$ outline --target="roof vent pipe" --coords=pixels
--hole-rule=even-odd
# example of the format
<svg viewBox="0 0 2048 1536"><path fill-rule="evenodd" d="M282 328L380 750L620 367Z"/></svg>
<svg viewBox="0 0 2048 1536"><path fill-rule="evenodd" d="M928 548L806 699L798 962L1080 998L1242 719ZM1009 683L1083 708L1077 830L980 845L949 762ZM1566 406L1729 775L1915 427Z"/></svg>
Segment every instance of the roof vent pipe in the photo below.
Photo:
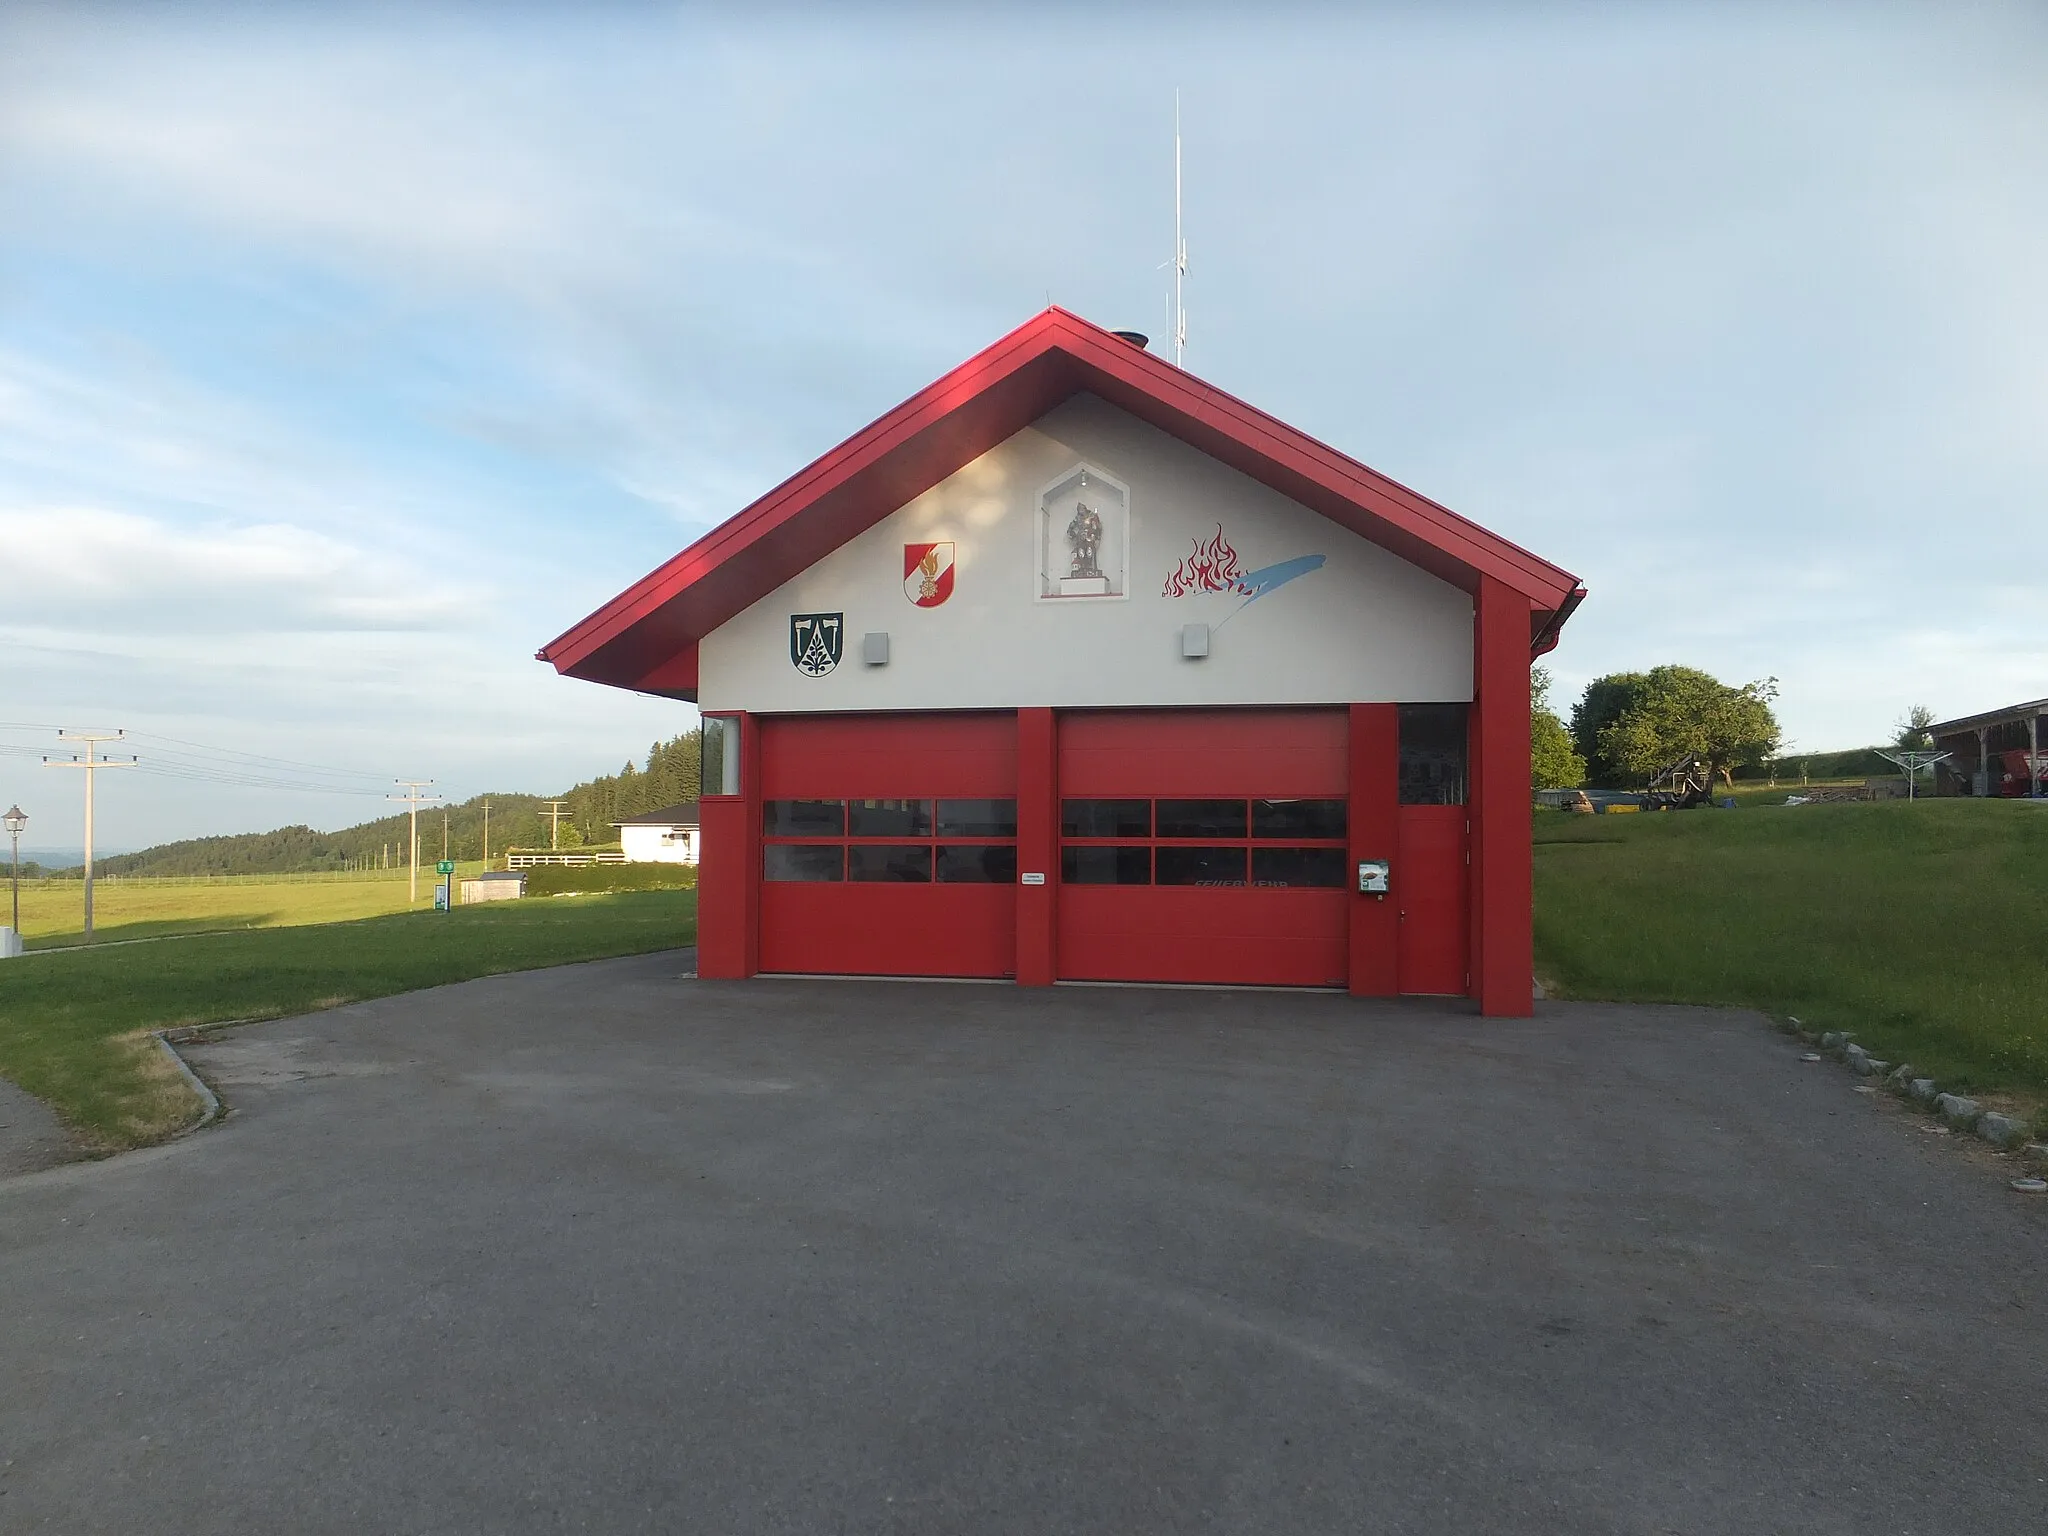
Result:
<svg viewBox="0 0 2048 1536"><path fill-rule="evenodd" d="M1120 339L1142 351L1147 349L1149 345L1149 337L1144 333L1133 330L1116 330L1111 333Z"/></svg>

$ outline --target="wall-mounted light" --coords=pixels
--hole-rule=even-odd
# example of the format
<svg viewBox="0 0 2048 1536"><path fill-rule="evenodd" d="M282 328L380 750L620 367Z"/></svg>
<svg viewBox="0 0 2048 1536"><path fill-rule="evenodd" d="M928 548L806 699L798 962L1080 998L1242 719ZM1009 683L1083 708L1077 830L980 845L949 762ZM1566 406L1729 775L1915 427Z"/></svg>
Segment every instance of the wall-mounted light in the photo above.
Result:
<svg viewBox="0 0 2048 1536"><path fill-rule="evenodd" d="M888 632L869 632L862 635L861 658L864 664L876 666L886 665L890 659L890 636Z"/></svg>
<svg viewBox="0 0 2048 1536"><path fill-rule="evenodd" d="M1182 657L1189 659L1206 658L1210 653L1211 626L1205 623L1193 623L1182 626L1180 638Z"/></svg>

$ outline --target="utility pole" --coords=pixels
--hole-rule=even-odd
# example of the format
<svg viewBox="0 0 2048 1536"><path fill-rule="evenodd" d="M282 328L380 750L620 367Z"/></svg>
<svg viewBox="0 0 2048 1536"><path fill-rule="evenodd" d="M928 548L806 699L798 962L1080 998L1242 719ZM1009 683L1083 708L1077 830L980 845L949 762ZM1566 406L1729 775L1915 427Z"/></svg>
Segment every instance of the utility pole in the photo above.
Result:
<svg viewBox="0 0 2048 1536"><path fill-rule="evenodd" d="M387 794L386 799L407 802L410 822L409 889L409 906L417 902L418 837L417 832L417 812L420 804L437 801L442 797L436 794L422 795L420 791L430 786L434 780L418 781L393 780L407 791L404 795Z"/></svg>
<svg viewBox="0 0 2048 1536"><path fill-rule="evenodd" d="M45 755L43 765L81 769L84 773L85 793L84 822L84 934L89 941L94 931L94 837L95 773L100 768L123 768L135 766L136 759L115 760L96 757L96 749L100 743L121 740L126 732L98 733L58 730L60 740L84 742L85 754L82 759L74 754L69 760L55 761Z"/></svg>
<svg viewBox="0 0 2048 1536"><path fill-rule="evenodd" d="M484 866L488 869L490 860L489 849L489 828L490 802L488 797L484 801L483 816L482 853Z"/></svg>
<svg viewBox="0 0 2048 1536"><path fill-rule="evenodd" d="M551 800L545 802L546 808L542 813L550 821L550 847L552 852L558 849L558 831L560 818L566 813L565 809L567 802L563 800Z"/></svg>

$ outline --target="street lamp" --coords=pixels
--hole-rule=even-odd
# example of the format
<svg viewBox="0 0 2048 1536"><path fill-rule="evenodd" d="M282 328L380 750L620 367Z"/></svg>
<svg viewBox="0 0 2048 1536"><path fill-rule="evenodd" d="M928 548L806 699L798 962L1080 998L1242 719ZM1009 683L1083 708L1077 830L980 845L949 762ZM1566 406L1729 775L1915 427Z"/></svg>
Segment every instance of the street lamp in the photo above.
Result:
<svg viewBox="0 0 2048 1536"><path fill-rule="evenodd" d="M28 819L18 805L12 805L0 820L0 825L4 825L11 838L12 846L12 927L15 934L20 934L19 901L19 841Z"/></svg>

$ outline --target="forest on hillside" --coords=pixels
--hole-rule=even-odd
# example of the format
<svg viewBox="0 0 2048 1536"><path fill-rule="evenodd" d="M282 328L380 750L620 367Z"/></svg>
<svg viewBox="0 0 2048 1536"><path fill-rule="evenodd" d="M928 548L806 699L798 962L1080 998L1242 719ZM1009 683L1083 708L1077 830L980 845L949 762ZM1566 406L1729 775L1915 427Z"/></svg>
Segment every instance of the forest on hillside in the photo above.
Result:
<svg viewBox="0 0 2048 1536"><path fill-rule="evenodd" d="M694 730L651 747L644 767L628 759L618 771L579 783L553 797L522 793L478 795L458 804L422 806L419 816L420 856L424 865L445 856L471 862L488 855L497 859L510 848L545 849L550 846L549 822L542 812L549 798L566 801L558 832L561 846L601 846L618 842L612 821L698 798L700 733ZM300 824L262 832L215 836L169 843L96 861L96 871L107 874L169 876L319 872L404 867L409 817L402 811L340 830L324 832Z"/></svg>

